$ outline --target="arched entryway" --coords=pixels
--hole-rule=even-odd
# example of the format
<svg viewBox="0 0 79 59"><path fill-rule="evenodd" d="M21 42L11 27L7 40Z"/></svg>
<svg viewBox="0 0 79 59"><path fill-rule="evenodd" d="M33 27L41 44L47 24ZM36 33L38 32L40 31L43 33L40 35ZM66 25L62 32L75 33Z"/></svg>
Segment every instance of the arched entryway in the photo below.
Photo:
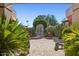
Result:
<svg viewBox="0 0 79 59"><path fill-rule="evenodd" d="M43 24L40 24L36 26L36 32L35 30L36 36L42 36L40 37L44 36L44 28Z"/></svg>

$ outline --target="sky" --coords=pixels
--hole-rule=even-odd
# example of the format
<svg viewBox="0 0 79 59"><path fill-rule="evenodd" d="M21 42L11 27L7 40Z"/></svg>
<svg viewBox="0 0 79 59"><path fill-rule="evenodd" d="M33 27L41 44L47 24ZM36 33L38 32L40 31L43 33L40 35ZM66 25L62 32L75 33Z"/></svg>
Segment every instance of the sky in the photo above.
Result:
<svg viewBox="0 0 79 59"><path fill-rule="evenodd" d="M63 4L13 4L13 8L16 12L16 17L18 18L19 22L26 26L29 25L29 27L30 27L34 26L32 25L35 18L39 15L49 15L47 14L54 15L55 16L57 21L60 23L61 23L61 22L66 16L66 10L72 6L72 4L67 4L69 3L65 4L67 3ZM28 19L28 23L26 22Z"/></svg>

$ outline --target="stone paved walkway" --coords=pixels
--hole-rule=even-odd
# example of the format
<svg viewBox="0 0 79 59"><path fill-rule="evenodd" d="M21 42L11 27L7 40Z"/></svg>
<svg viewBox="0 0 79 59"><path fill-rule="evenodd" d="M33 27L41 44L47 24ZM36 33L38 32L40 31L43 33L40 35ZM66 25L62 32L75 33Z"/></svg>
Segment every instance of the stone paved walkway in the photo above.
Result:
<svg viewBox="0 0 79 59"><path fill-rule="evenodd" d="M64 56L64 51L62 50L55 51L54 49L55 45L55 42L52 40L43 38L41 39L37 39L33 40L35 39L31 40L30 41L30 54L29 52L28 56Z"/></svg>

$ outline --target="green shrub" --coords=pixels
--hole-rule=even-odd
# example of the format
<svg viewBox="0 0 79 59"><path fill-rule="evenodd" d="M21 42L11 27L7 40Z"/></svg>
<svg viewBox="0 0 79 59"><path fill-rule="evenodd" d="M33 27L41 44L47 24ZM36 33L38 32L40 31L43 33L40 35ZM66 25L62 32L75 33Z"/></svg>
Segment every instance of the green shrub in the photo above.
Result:
<svg viewBox="0 0 79 59"><path fill-rule="evenodd" d="M55 36L61 39L62 35L62 31L64 27L62 24L57 24L59 25L52 26L50 25L45 29L48 36L48 32L49 32L53 35L51 36Z"/></svg>
<svg viewBox="0 0 79 59"><path fill-rule="evenodd" d="M29 45L30 47L29 42L29 36L27 31L22 24L18 24L18 22L16 21L11 21L11 19L9 20L5 18L4 19L4 15L1 19L0 17L0 55L15 55L15 53L18 53L19 54L23 52L28 52L29 50Z"/></svg>
<svg viewBox="0 0 79 59"><path fill-rule="evenodd" d="M45 30L45 34L46 32L47 36L51 35L52 37L54 34L54 26L50 26L52 25L48 26Z"/></svg>
<svg viewBox="0 0 79 59"><path fill-rule="evenodd" d="M31 27L33 28L26 28L28 31L31 37L35 36L35 28Z"/></svg>
<svg viewBox="0 0 79 59"><path fill-rule="evenodd" d="M40 24L43 24L45 29L47 26L47 22L45 20L39 19L35 21L34 20L33 25L36 30L36 26Z"/></svg>
<svg viewBox="0 0 79 59"><path fill-rule="evenodd" d="M65 28L64 29L62 33L64 35L62 37L64 41L64 47L65 55L68 56L79 56L79 24L77 23L76 23L72 24L72 25Z"/></svg>

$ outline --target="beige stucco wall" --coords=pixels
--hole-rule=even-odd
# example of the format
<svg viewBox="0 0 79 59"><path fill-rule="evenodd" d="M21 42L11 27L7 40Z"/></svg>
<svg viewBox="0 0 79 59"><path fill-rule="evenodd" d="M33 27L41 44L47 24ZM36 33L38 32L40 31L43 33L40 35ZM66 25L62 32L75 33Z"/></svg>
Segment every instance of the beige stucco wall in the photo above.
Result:
<svg viewBox="0 0 79 59"><path fill-rule="evenodd" d="M11 6L13 4L11 3L3 3L5 7L6 6Z"/></svg>
<svg viewBox="0 0 79 59"><path fill-rule="evenodd" d="M72 23L77 21L78 23L79 19L79 3L74 3L73 2L72 7L69 8L66 12L66 17L69 17L67 16L72 15ZM76 11L76 9L77 9L77 10Z"/></svg>
<svg viewBox="0 0 79 59"><path fill-rule="evenodd" d="M4 13L8 21L11 17L11 12L6 9L5 8L5 12Z"/></svg>
<svg viewBox="0 0 79 59"><path fill-rule="evenodd" d="M71 15L72 15L72 7L70 8L68 8L66 12L66 17L67 17Z"/></svg>
<svg viewBox="0 0 79 59"><path fill-rule="evenodd" d="M79 3L74 3L72 4L73 10L79 7Z"/></svg>
<svg viewBox="0 0 79 59"><path fill-rule="evenodd" d="M78 21L77 22L79 21L79 3L76 3L72 5L73 7L73 15L72 20L73 18L72 22ZM75 9L76 9L76 10L75 11Z"/></svg>
<svg viewBox="0 0 79 59"><path fill-rule="evenodd" d="M12 7L12 4L8 3L10 4L4 3L6 4L0 3L0 6L4 6L2 7L0 7L0 15L3 15L3 12L8 20L11 18L13 19L11 20L16 20L16 16L15 12Z"/></svg>
<svg viewBox="0 0 79 59"><path fill-rule="evenodd" d="M9 19L12 18L12 20L16 20L16 15L13 9L12 9L12 5L11 5L5 8L4 14L5 13L6 16L8 20ZM5 9L8 8L8 9ZM8 10L9 9L9 10Z"/></svg>

